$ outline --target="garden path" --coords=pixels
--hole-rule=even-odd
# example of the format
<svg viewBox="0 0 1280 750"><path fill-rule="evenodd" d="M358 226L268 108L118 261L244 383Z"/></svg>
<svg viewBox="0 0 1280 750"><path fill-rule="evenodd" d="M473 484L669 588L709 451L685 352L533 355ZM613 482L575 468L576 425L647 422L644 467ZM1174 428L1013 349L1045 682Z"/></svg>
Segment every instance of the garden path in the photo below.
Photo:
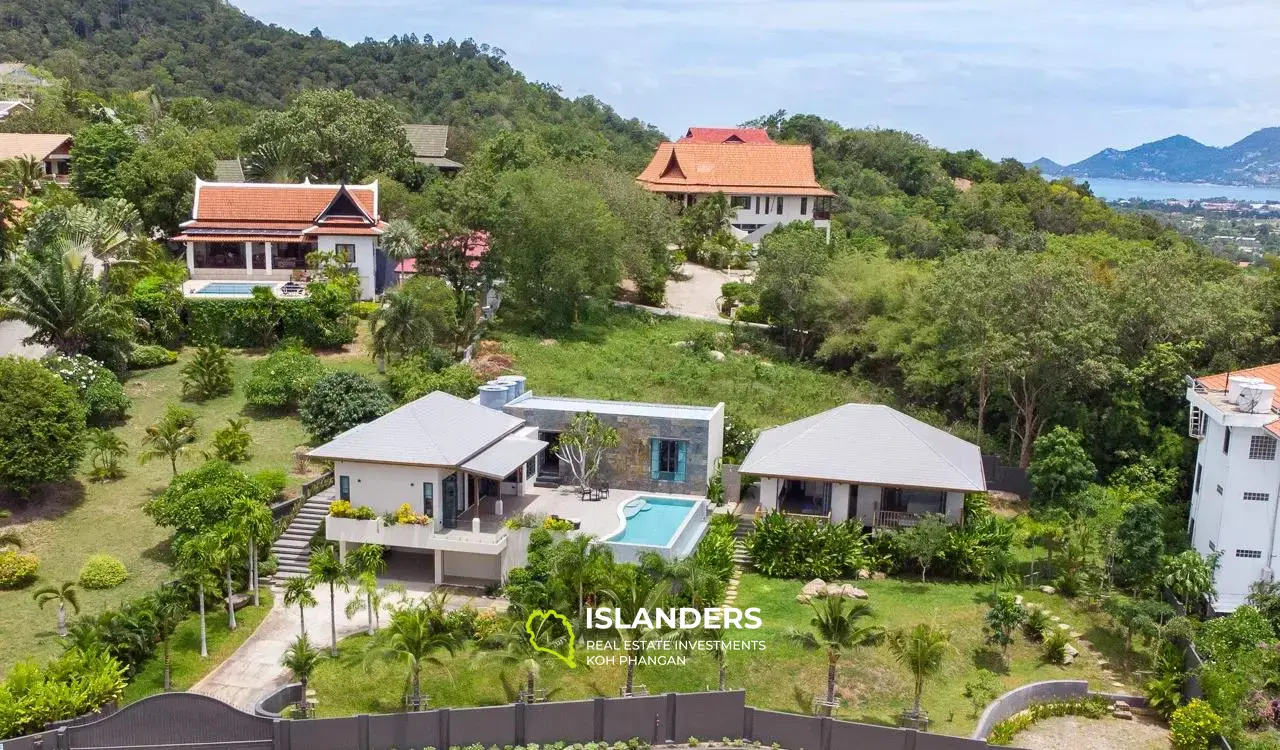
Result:
<svg viewBox="0 0 1280 750"><path fill-rule="evenodd" d="M1028 750L1164 750L1169 747L1169 731L1152 718L1136 715L1133 719L1128 720L1109 718L1099 719L1071 716L1044 719L1012 738L1014 746Z"/></svg>

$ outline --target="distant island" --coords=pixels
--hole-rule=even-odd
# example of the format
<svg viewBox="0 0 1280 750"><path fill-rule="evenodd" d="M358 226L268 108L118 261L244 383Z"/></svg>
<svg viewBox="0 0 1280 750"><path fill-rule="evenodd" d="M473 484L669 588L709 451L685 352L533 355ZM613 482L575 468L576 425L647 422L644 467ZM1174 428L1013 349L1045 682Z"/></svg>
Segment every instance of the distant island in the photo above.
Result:
<svg viewBox="0 0 1280 750"><path fill-rule="evenodd" d="M1130 180L1156 180L1174 182L1200 182L1229 185L1280 186L1280 126L1261 129L1226 147L1210 147L1184 135L1176 135L1127 150L1108 148L1074 164L1062 165L1042 157L1026 165L1038 167L1045 175L1085 178L1106 178Z"/></svg>

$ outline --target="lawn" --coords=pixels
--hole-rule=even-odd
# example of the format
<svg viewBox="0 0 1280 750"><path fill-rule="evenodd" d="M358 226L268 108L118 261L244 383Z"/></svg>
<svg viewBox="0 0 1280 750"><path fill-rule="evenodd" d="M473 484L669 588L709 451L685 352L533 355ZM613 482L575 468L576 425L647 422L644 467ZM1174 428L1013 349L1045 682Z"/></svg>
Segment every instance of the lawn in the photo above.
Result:
<svg viewBox="0 0 1280 750"><path fill-rule="evenodd" d="M933 719L933 731L963 735L972 730L976 720L962 694L964 684L983 666L996 670L1005 688L1047 679L1087 679L1096 688L1111 688L1093 660L1084 655L1069 667L1043 664L1038 647L1019 636L1011 650L1011 666L1005 670L998 655L983 645L982 623L990 586L891 580L862 582L860 586L869 592L877 623L890 629L928 621L952 632L952 645L941 675L927 683L923 704ZM826 669L825 654L807 650L787 637L788 630L807 628L811 610L795 601L803 582L743 575L737 607L759 607L764 625L759 631L741 631L738 640L763 639L765 651L730 651L728 658L728 681L730 688L745 687L750 705L792 712L809 712L812 698L825 691ZM362 635L344 640L340 661L322 664L313 682L320 698L320 715L335 716L398 710L405 676L401 665L372 664L367 672L360 658L366 639ZM835 712L838 718L888 724L910 703L911 681L908 672L896 663L886 646L864 648L842 659L837 684L845 705ZM426 670L424 686L433 706L489 705L509 702L520 673L516 667L503 665L497 657L466 651ZM555 700L616 695L623 680L623 666L583 666L585 651L578 651L578 667L572 670L557 662L544 665L541 679ZM636 679L653 693L715 689L716 667L711 657L700 653L681 665L639 666ZM1098 626L1090 614L1076 611L1063 597L1025 591L1026 600L1042 604L1091 637Z"/></svg>
<svg viewBox="0 0 1280 750"><path fill-rule="evenodd" d="M3 504L13 508L13 517L7 520L20 533L26 550L40 556L39 579L26 589L0 592L0 678L16 662L30 658L41 662L59 653L53 609L38 610L30 593L41 586L76 580L82 563L93 553L108 553L121 559L131 575L122 586L106 591L80 591L81 613L97 613L155 588L169 575L168 534L141 511L146 501L165 488L172 475L167 459L139 464L136 458L146 427L160 419L167 405L181 400L181 367L194 351L187 348L177 364L133 374L124 384L132 403L127 421L115 430L128 444L131 455L122 461L127 476L110 483L90 483L83 474L71 482L41 489L23 505ZM197 466L213 432L231 417L250 416L248 429L254 439L252 459L241 468L250 472L266 469L293 470L293 451L309 439L296 417L274 417L246 413L243 386L256 355L238 353L233 356L236 388L233 394L192 406L197 415L200 438L194 453L179 462L179 471ZM373 374L374 366L362 349L352 347L350 352L323 356L327 365ZM291 485L298 487L306 477L291 474Z"/></svg>
<svg viewBox="0 0 1280 750"><path fill-rule="evenodd" d="M225 608L210 609L206 614L206 634L209 657L199 657L200 632L198 615L193 614L181 623L170 638L171 660L171 686L174 691L186 690L227 659L256 629L272 607L272 592L264 587L261 592L260 606L246 606L236 612L237 626L236 631L229 631ZM130 681L124 693L124 703L130 703L163 691L163 651L158 650Z"/></svg>

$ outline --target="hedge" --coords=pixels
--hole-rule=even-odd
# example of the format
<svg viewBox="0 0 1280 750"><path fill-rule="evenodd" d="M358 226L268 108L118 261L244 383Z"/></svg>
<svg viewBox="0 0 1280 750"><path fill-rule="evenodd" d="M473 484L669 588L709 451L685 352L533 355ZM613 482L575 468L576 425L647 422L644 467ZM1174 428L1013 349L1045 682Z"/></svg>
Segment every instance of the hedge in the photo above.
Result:
<svg viewBox="0 0 1280 750"><path fill-rule="evenodd" d="M1090 718L1102 718L1108 715L1112 707L1108 700L1099 696L1090 696L1083 698L1052 700L1033 704L1027 708L998 723L993 727L986 740L989 745L1005 746L1011 744L1014 737L1045 718L1068 716L1082 716Z"/></svg>
<svg viewBox="0 0 1280 750"><path fill-rule="evenodd" d="M312 296L306 299L276 300L274 306L278 319L275 325L276 340L297 339L310 348L332 349L355 341L356 326L345 302L335 305L322 285L312 285ZM187 301L188 340L200 343L214 342L224 346L244 348L262 346L261 336L252 325L251 315L260 308L254 306L255 300L242 299L220 300L193 300Z"/></svg>

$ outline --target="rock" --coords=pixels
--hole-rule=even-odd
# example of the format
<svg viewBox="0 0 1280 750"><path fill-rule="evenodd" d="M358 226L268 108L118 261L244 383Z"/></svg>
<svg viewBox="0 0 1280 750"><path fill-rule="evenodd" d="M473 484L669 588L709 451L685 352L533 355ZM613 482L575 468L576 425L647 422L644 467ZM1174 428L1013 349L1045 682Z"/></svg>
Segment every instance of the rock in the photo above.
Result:
<svg viewBox="0 0 1280 750"><path fill-rule="evenodd" d="M1023 605L1024 601L1022 595L1015 595L1015 605ZM1035 605L1028 605L1028 608L1033 608Z"/></svg>
<svg viewBox="0 0 1280 750"><path fill-rule="evenodd" d="M1078 639L1082 638L1083 634L1077 631L1071 631L1069 634L1071 638Z"/></svg>
<svg viewBox="0 0 1280 750"><path fill-rule="evenodd" d="M1063 665L1069 665L1074 664L1075 656L1069 654L1065 654L1061 663Z"/></svg>
<svg viewBox="0 0 1280 750"><path fill-rule="evenodd" d="M836 597L840 597L844 595L843 589L841 585L836 583L830 583L825 586L825 596Z"/></svg>
<svg viewBox="0 0 1280 750"><path fill-rule="evenodd" d="M1043 585L1038 588L1042 593L1051 595L1056 593L1056 589L1052 586L1047 585Z"/></svg>
<svg viewBox="0 0 1280 750"><path fill-rule="evenodd" d="M871 577L871 580L878 581L882 581L887 579L887 574L880 572L874 572Z"/></svg>
<svg viewBox="0 0 1280 750"><path fill-rule="evenodd" d="M552 338L549 338L541 340L540 344L544 346L553 346L558 344L557 340Z"/></svg>
<svg viewBox="0 0 1280 750"><path fill-rule="evenodd" d="M688 341L677 341L672 344L673 347L682 348L687 348L693 345Z"/></svg>
<svg viewBox="0 0 1280 750"><path fill-rule="evenodd" d="M857 571L857 578L860 580L868 580L871 576L871 572L864 568Z"/></svg>
<svg viewBox="0 0 1280 750"><path fill-rule="evenodd" d="M1069 644L1064 647L1064 653L1069 657L1073 658L1079 654L1078 650Z"/></svg>
<svg viewBox="0 0 1280 750"><path fill-rule="evenodd" d="M805 604L809 604L811 601L811 596L802 593L796 596L797 603Z"/></svg>
<svg viewBox="0 0 1280 750"><path fill-rule="evenodd" d="M1059 623L1057 626L1058 629L1063 630L1070 630L1071 626L1069 624L1065 623Z"/></svg>
<svg viewBox="0 0 1280 750"><path fill-rule="evenodd" d="M711 350L713 351L708 352L708 356L715 361L724 361L726 357L725 353L715 350Z"/></svg>
<svg viewBox="0 0 1280 750"><path fill-rule="evenodd" d="M806 584L802 589L802 595L811 597L819 595L826 589L826 582L819 578L815 578Z"/></svg>
<svg viewBox="0 0 1280 750"><path fill-rule="evenodd" d="M845 596L854 599L864 600L869 598L869 594L865 591L859 588L853 587L846 584L846 589Z"/></svg>
<svg viewBox="0 0 1280 750"><path fill-rule="evenodd" d="M1051 619L1051 621L1057 623L1061 621L1061 618L1058 616L1053 616L1049 619Z"/></svg>

